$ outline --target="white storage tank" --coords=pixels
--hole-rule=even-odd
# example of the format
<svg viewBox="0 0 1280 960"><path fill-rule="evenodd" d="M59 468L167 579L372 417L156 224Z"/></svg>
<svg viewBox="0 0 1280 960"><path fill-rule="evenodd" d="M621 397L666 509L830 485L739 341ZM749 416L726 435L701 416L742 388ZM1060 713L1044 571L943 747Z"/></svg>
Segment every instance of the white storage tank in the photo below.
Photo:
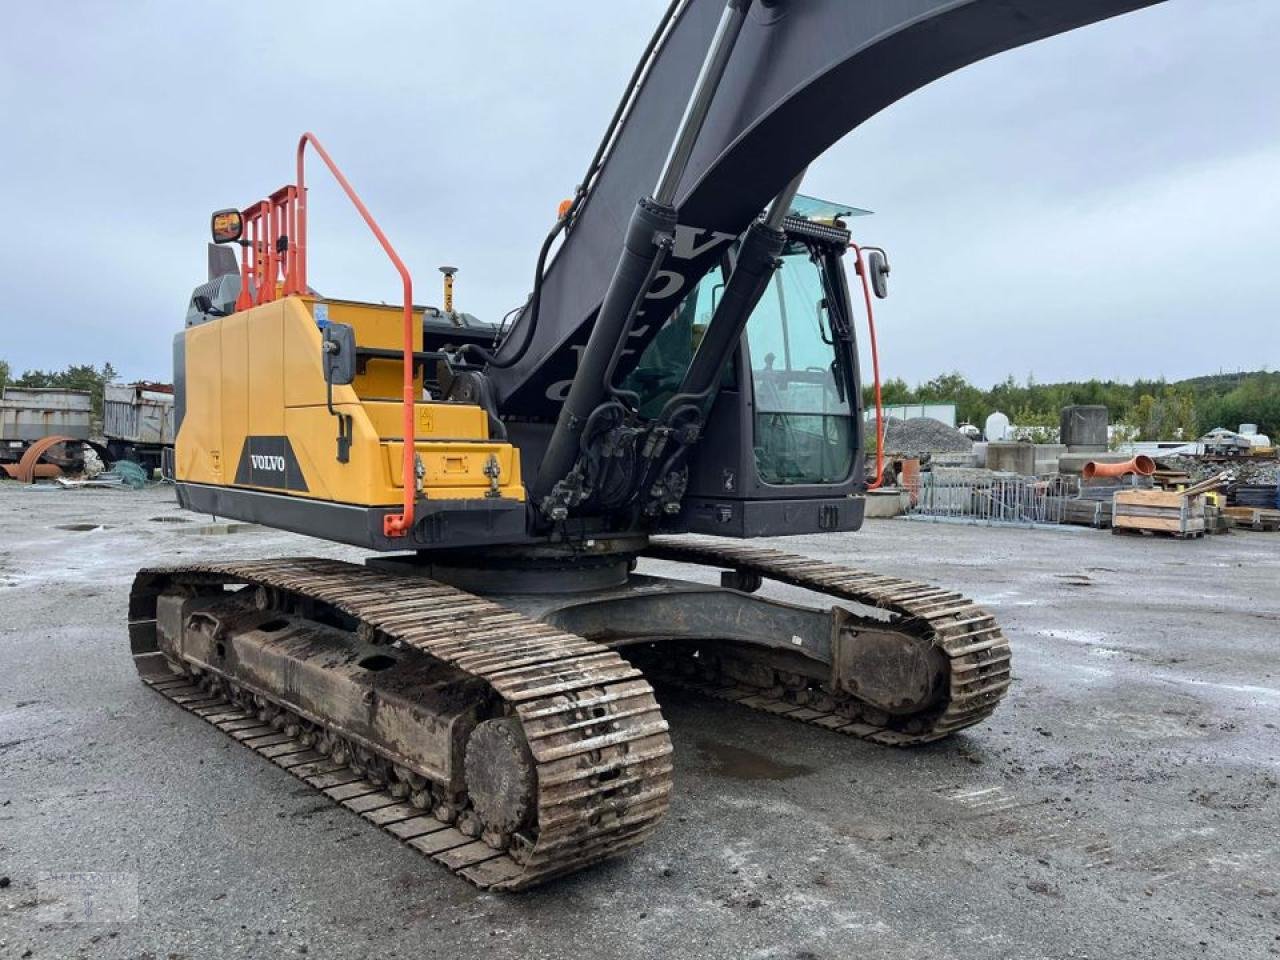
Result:
<svg viewBox="0 0 1280 960"><path fill-rule="evenodd" d="M985 420L984 431L985 438L988 442L1010 440L1011 432L1011 423L1009 417L1001 412L997 411L989 415Z"/></svg>

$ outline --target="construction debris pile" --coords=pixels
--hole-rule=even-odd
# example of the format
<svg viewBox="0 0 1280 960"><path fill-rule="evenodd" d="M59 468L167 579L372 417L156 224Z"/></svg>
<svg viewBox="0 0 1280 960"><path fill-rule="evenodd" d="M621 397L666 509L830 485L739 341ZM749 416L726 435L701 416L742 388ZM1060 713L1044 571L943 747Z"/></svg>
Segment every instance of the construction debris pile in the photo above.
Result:
<svg viewBox="0 0 1280 960"><path fill-rule="evenodd" d="M1105 408L1065 408L1061 444L1000 441L973 444L967 437L943 423L924 419L887 421L884 447L894 470L888 481L899 484L901 510L912 517L975 523L1070 524L1191 539L1236 528L1266 531L1280 530L1280 463L1275 448L1258 443L1260 434L1217 430L1193 444L1140 444L1121 452L1107 450ZM1224 447L1221 436L1250 438L1242 445ZM877 502L875 516L894 515Z"/></svg>

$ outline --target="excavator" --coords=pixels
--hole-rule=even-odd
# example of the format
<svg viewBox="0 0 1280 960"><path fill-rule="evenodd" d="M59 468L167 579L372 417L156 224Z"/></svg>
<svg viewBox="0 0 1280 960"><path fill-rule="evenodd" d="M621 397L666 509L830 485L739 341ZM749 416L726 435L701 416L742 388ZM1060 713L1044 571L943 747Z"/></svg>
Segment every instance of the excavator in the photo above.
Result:
<svg viewBox="0 0 1280 960"><path fill-rule="evenodd" d="M915 89L981 58L1139 8L1151 0L673 0L646 46L585 174L540 247L529 297L499 326L454 309L455 267L444 267L443 307L415 306L411 273L337 165L311 133L299 141L295 181L251 205L213 214L209 280L195 289L173 351L178 438L168 469L182 507L349 545L367 552L363 563L311 558L196 563L140 570L129 600L130 649L142 679L157 692L480 889L523 890L636 848L659 824L672 792L672 744L652 681L892 748L938 741L988 718L1010 684L1010 646L992 615L953 590L749 544L753 538L859 530L868 486L852 272L866 313L887 293L888 257L854 242L848 223L864 211L800 194L806 167L848 131ZM402 280L400 306L325 298L308 283L306 158L316 154L354 205ZM759 592L766 581L799 588L807 602L784 602Z"/></svg>

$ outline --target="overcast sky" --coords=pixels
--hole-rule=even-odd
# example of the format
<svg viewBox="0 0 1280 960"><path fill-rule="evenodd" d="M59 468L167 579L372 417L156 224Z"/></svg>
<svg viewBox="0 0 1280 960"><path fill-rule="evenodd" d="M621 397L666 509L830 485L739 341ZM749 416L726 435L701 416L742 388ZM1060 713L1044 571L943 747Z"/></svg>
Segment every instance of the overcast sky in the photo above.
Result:
<svg viewBox="0 0 1280 960"><path fill-rule="evenodd" d="M192 286L204 279L208 212L221 206L245 206L289 180L297 135L314 130L345 170L415 272L419 302L438 302L438 264L457 264L459 307L495 319L527 294L536 250L561 198L569 195L666 0L526 2L469 0L193 4L48 1L8 6L0 42L0 173L5 231L0 240L0 356L17 369L110 361L127 378L169 379L170 338L180 327ZM1280 0L1171 0L1165 4L998 56L920 90L853 132L811 168L804 192L871 208L877 216L857 223L859 240L886 245L893 261L892 296L879 310L883 373L916 381L954 369L985 385L1011 374L1038 379L1164 377L1280 366ZM310 281L326 295L395 300L396 279L356 218L317 169L311 194Z"/></svg>

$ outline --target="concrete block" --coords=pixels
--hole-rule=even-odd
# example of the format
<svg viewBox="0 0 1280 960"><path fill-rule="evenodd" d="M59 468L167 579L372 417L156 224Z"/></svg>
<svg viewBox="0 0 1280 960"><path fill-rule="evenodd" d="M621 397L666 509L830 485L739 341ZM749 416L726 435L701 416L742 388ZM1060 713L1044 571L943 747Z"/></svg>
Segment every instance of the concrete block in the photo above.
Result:
<svg viewBox="0 0 1280 960"><path fill-rule="evenodd" d="M992 441L987 443L986 458L986 466L989 470L1027 476L1033 475L1035 468L1035 445L1028 442L1012 441Z"/></svg>
<svg viewBox="0 0 1280 960"><path fill-rule="evenodd" d="M1058 461L1061 455L1066 453L1066 447L1061 444L1034 444L1027 442L1000 441L988 443L986 453L986 468L993 471L1016 474L1020 476L1036 476L1058 472Z"/></svg>
<svg viewBox="0 0 1280 960"><path fill-rule="evenodd" d="M1105 452L1107 448L1107 431L1109 423L1109 411L1104 405L1073 405L1062 408L1060 412L1060 441L1068 447L1071 452Z"/></svg>
<svg viewBox="0 0 1280 960"><path fill-rule="evenodd" d="M1052 475L1058 473L1058 463L1061 456L1067 453L1067 447L1063 444L1035 444L1034 449L1034 476L1041 476Z"/></svg>
<svg viewBox="0 0 1280 960"><path fill-rule="evenodd" d="M904 511L904 502L907 497L906 493L895 488L867 491L864 518L889 518L901 515Z"/></svg>

